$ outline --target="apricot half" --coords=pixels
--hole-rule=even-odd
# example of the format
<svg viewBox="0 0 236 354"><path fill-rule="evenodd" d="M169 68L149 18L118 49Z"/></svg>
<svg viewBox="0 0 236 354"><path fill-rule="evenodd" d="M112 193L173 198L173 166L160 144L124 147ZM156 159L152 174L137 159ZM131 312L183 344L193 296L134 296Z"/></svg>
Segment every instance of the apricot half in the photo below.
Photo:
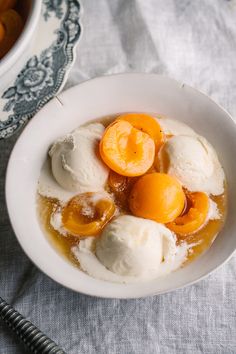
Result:
<svg viewBox="0 0 236 354"><path fill-rule="evenodd" d="M16 4L16 0L0 0L0 12L3 12L9 9L14 7Z"/></svg>
<svg viewBox="0 0 236 354"><path fill-rule="evenodd" d="M101 198L94 193L83 193L72 198L62 210L62 223L65 229L69 232L74 235L83 236L94 236L100 233L102 229L115 213L115 206L112 200L108 199Z"/></svg>
<svg viewBox="0 0 236 354"><path fill-rule="evenodd" d="M3 39L5 35L5 29L2 23L0 21L0 44Z"/></svg>
<svg viewBox="0 0 236 354"><path fill-rule="evenodd" d="M108 183L109 188L111 192L112 192L115 199L116 205L123 210L129 211L128 201L128 198L131 190L136 181L137 181L138 177L128 177L120 175L115 172L111 170L110 170L109 174Z"/></svg>
<svg viewBox="0 0 236 354"><path fill-rule="evenodd" d="M156 152L164 142L165 138L164 134L157 120L151 116L147 114L141 113L127 113L129 114L125 114L118 117L117 120L123 120L128 122L135 128L148 134L154 141L156 148Z"/></svg>
<svg viewBox="0 0 236 354"><path fill-rule="evenodd" d="M152 166L155 155L155 144L152 138L148 134L133 127L129 122L121 120L117 120L109 125L106 129L100 143L100 154L102 159L109 168L121 175L126 176L139 176L143 174Z"/></svg>
<svg viewBox="0 0 236 354"><path fill-rule="evenodd" d="M11 9L1 13L0 14L0 21L1 25L4 29L4 34L0 42L0 58L2 58L11 48L14 44L18 38L23 28L23 21L21 17L15 10Z"/></svg>
<svg viewBox="0 0 236 354"><path fill-rule="evenodd" d="M137 216L154 220L160 223L167 223L176 219L181 213L185 205L185 195L179 182L174 178L166 174L160 173L152 173L141 177L135 184L130 194L129 203L130 208L133 214Z"/></svg>
<svg viewBox="0 0 236 354"><path fill-rule="evenodd" d="M204 226L205 222L206 222L209 211L210 204L209 201L209 197L205 193L201 192L197 192L193 193L187 193L187 212L182 215L178 217L172 222L167 224L166 226L173 231L178 234L183 235L187 235L192 234L199 230L200 228Z"/></svg>

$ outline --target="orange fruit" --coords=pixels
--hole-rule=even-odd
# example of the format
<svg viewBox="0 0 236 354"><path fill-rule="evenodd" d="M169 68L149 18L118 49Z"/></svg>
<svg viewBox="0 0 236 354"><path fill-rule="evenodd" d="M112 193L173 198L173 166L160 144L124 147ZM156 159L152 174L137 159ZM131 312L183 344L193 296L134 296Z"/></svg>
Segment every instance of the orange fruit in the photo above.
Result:
<svg viewBox="0 0 236 354"><path fill-rule="evenodd" d="M3 12L9 9L14 7L15 6L17 1L15 0L0 0L0 12Z"/></svg>
<svg viewBox="0 0 236 354"><path fill-rule="evenodd" d="M83 193L72 198L62 210L62 223L65 229L69 232L74 235L83 236L94 236L100 233L102 229L106 224L110 220L114 214L116 209L114 203L109 199L101 199L97 197L95 193Z"/></svg>
<svg viewBox="0 0 236 354"><path fill-rule="evenodd" d="M156 152L164 142L165 141L165 137L163 132L157 120L151 116L147 114L141 113L127 113L129 114L125 114L118 117L117 120L124 120L128 122L135 128L141 131L146 133L154 140L156 148Z"/></svg>
<svg viewBox="0 0 236 354"><path fill-rule="evenodd" d="M137 181L138 177L128 177L120 175L115 172L111 170L110 169L108 181L108 185L110 190L113 194L116 203L119 207L128 211L129 210L128 201L129 194L135 182Z"/></svg>
<svg viewBox="0 0 236 354"><path fill-rule="evenodd" d="M11 48L14 44L18 38L23 28L23 22L21 17L15 10L11 9L1 13L0 14L0 22L2 27L3 25L5 31L4 36L1 41L0 44L0 58L2 58Z"/></svg>
<svg viewBox="0 0 236 354"><path fill-rule="evenodd" d="M122 120L117 120L109 125L106 129L100 143L100 154L102 159L109 168L121 175L126 176L139 176L143 174L152 166L155 155L155 145L153 139L148 134L133 127L129 122Z"/></svg>
<svg viewBox="0 0 236 354"><path fill-rule="evenodd" d="M5 34L5 29L2 23L0 21L0 44L1 42L4 38Z"/></svg>
<svg viewBox="0 0 236 354"><path fill-rule="evenodd" d="M135 184L130 194L129 201L129 205L132 212L135 216L146 218L162 223L167 223L176 219L181 213L185 205L185 196L181 184L174 178L166 174L160 173L152 173L141 177Z"/></svg>
<svg viewBox="0 0 236 354"><path fill-rule="evenodd" d="M209 198L205 193L201 192L197 192L193 193L188 193L187 195L188 207L186 212L182 215L178 217L172 222L167 224L167 227L176 233L182 235L186 235L191 234L199 230L204 224L207 218L209 210L210 205Z"/></svg>

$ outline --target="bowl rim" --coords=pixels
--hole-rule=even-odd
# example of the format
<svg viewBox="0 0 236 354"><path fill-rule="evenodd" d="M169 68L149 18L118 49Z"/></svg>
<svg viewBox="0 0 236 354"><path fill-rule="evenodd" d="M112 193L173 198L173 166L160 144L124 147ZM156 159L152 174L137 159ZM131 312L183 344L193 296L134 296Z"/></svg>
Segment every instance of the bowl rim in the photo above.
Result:
<svg viewBox="0 0 236 354"><path fill-rule="evenodd" d="M236 248L232 249L224 260L216 266L212 266L204 272L201 276L197 276L192 280L190 280L185 283L178 286L170 286L168 290L159 291L152 291L147 294L137 295L128 295L111 296L99 291L95 295L94 293L84 289L80 290L76 289L76 286L68 285L68 283L55 275L49 274L42 265L37 264L27 249L23 246L17 233L12 218L9 195L10 191L9 175L10 175L12 169L13 157L14 153L17 148L18 143L21 143L28 128L33 123L33 119L28 125L28 126L20 136L17 141L11 153L7 168L6 175L5 193L7 208L11 224L20 245L26 254L36 266L38 268L50 278L69 289L79 293L82 293L90 296L94 296L104 298L131 299L142 298L171 292L180 289L185 288L186 286L194 284L199 281L205 278L214 272L219 268L225 264L233 255L236 249ZM184 83L181 84L180 82L172 78L168 77L164 75L160 75L152 73L145 73L134 72L130 73L121 73L106 75L87 80L75 86L70 88L61 94L62 96L66 92L67 95L72 91L76 89L76 87L80 87L88 83L102 80L108 78L112 79L113 77L120 76L132 76L139 75L148 76L153 76L169 80L176 84L183 86L184 85L189 89L194 90L198 94L202 95L213 103L217 108L221 110L226 114L228 119L236 126L236 123L231 114L219 104L214 101L213 99L203 92L188 85ZM49 104L58 100L61 105L60 99L56 96Z"/></svg>
<svg viewBox="0 0 236 354"><path fill-rule="evenodd" d="M4 74L14 65L17 60L21 55L22 54L29 43L33 34L36 30L41 13L42 1L40 0L31 0L32 5L22 32L21 34L13 46L7 53L0 61L0 76Z"/></svg>

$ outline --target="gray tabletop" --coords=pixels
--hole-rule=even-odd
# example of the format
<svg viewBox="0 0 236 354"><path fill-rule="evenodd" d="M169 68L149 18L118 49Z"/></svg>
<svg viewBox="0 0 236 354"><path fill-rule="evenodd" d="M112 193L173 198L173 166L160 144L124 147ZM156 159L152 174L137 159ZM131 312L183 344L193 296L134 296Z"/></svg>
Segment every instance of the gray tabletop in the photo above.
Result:
<svg viewBox="0 0 236 354"><path fill-rule="evenodd" d="M4 196L5 172L10 152L16 140L16 135L8 140L0 142L0 295L8 301L58 343L70 354L84 353L89 354L102 353L127 354L160 353L164 354L185 353L206 353L219 354L236 353L236 260L235 256L225 265L204 280L192 286L164 295L138 300L105 300L77 294L60 286L36 269L24 254L16 240L8 219ZM98 0L85 0L84 5L84 35L78 50L78 57L68 80L67 87L99 75L129 71L152 72L168 75L192 85L208 94L236 117L236 1L218 0ZM15 337L0 322L0 354L21 354L26 352Z"/></svg>

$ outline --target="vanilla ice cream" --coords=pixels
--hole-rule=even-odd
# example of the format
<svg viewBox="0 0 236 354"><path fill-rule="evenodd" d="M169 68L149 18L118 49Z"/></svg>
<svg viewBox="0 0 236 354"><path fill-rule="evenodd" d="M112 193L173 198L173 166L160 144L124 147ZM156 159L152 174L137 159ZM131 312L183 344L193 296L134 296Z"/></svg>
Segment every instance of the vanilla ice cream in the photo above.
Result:
<svg viewBox="0 0 236 354"><path fill-rule="evenodd" d="M208 194L219 195L223 193L224 189L224 182L225 178L224 173L217 156L212 146L208 143L206 139L200 136L190 136L180 135L170 138L159 152L159 164L161 172L167 173L177 178L188 190L193 192L200 191L204 192Z"/></svg>
<svg viewBox="0 0 236 354"><path fill-rule="evenodd" d="M162 225L150 220L135 217L126 215L119 217L105 227L102 234L97 243L96 254L99 259L104 266L116 274L134 276L140 276L144 272L152 272L157 270L163 258L165 249L167 254L175 248L175 242L170 231ZM168 251L164 245L166 242L168 246Z"/></svg>
<svg viewBox="0 0 236 354"><path fill-rule="evenodd" d="M101 160L98 154L98 145L104 131L104 126L99 123L94 123L77 129L71 133L59 139L54 143L49 152L51 159L52 174L59 185L66 190L78 193L99 191L103 189L108 177L108 169Z"/></svg>
<svg viewBox="0 0 236 354"><path fill-rule="evenodd" d="M80 241L78 246L73 248L73 253L79 261L82 269L94 277L106 280L120 282L128 282L137 280L154 278L168 273L179 267L185 259L187 251L186 245L177 247L175 236L172 232L163 225L150 220L127 215L123 215L118 217L106 226L103 231L101 236L96 240L92 238ZM95 244L92 245L93 239Z"/></svg>
<svg viewBox="0 0 236 354"><path fill-rule="evenodd" d="M50 198L54 198L59 200L63 203L65 203L74 196L74 192L67 190L66 190L59 185L55 179L52 174L51 167L51 159L48 157L42 167L38 183L38 191L41 196L44 196Z"/></svg>
<svg viewBox="0 0 236 354"><path fill-rule="evenodd" d="M195 131L187 125L185 123L175 120L163 117L164 118L156 118L162 129L165 135L176 135L174 136L181 135L195 136L197 135Z"/></svg>

